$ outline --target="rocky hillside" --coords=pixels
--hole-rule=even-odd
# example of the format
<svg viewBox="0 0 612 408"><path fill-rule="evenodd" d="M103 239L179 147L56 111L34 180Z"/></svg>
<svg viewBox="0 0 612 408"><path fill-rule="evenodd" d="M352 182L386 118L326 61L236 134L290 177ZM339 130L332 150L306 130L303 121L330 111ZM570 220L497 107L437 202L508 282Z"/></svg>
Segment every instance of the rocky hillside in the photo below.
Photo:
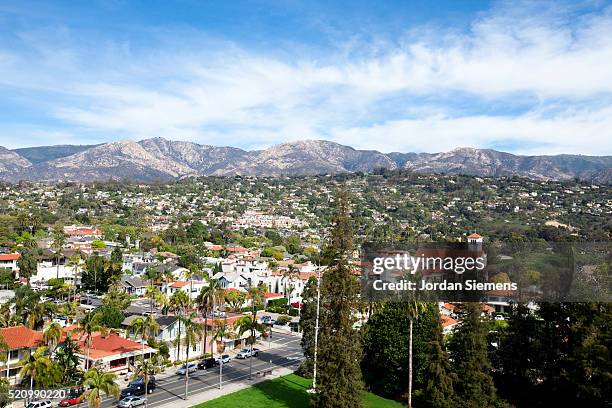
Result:
<svg viewBox="0 0 612 408"><path fill-rule="evenodd" d="M461 148L441 153L385 153L361 150L327 141L313 140L286 143L258 151L247 151L231 147L220 147L156 138L137 142L129 141L114 142L88 147L34 148L35 162L31 161L13 151L0 147L0 179L11 181L27 180L50 181L84 181L118 179L125 179L145 181L158 180L169 180L183 177L209 175L252 175L269 176L326 174L361 171L366 172L379 168L395 169L402 168L417 172L463 174L486 176L518 175L536 179L556 179L563 180L577 178L602 183L612 183L612 156L603 157L571 155L545 156L521 156L485 149Z"/></svg>

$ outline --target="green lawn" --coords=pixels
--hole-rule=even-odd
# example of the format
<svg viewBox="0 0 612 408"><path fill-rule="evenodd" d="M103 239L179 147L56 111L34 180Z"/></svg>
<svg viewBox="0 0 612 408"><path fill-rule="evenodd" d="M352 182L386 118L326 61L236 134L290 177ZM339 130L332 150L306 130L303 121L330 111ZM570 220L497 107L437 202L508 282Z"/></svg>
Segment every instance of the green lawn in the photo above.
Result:
<svg viewBox="0 0 612 408"><path fill-rule="evenodd" d="M234 407L265 408L309 408L309 395L306 391L311 385L311 380L306 379L292 374L275 379L259 383L249 388L238 391L196 406L195 408L230 408ZM382 398L370 393L365 393L363 397L364 408L399 408L403 406L396 402Z"/></svg>

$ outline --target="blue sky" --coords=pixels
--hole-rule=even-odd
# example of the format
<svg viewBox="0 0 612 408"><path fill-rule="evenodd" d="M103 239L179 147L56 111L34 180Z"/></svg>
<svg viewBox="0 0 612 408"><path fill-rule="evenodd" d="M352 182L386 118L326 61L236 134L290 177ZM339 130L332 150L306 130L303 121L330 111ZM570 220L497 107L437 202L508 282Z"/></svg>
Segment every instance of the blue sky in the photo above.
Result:
<svg viewBox="0 0 612 408"><path fill-rule="evenodd" d="M575 2L385 1L307 1L105 1L5 1L0 3L0 145L11 148L53 144L85 144L156 137L254 149L299 139L327 139L356 147L385 151L444 151L463 146L490 148L525 154L612 154L612 3L597 1Z"/></svg>

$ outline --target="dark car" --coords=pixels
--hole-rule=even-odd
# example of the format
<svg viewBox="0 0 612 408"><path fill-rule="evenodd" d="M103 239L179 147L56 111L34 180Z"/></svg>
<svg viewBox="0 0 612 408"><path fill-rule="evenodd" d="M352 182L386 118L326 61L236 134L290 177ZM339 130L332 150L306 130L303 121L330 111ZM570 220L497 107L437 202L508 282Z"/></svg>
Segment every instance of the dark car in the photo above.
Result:
<svg viewBox="0 0 612 408"><path fill-rule="evenodd" d="M197 365L197 368L201 370L215 367L216 363L214 358L207 358L200 360Z"/></svg>
<svg viewBox="0 0 612 408"><path fill-rule="evenodd" d="M121 397L122 399L129 396L139 396L145 394L145 386L143 382L139 384L134 384L129 386L121 391ZM152 393L156 389L156 385L155 381L149 381L147 388L148 393Z"/></svg>
<svg viewBox="0 0 612 408"><path fill-rule="evenodd" d="M144 379L143 377L139 377L135 379L128 383L128 387L143 385L144 385ZM148 384L150 385L156 382L156 378L154 376L150 376L149 379Z"/></svg>

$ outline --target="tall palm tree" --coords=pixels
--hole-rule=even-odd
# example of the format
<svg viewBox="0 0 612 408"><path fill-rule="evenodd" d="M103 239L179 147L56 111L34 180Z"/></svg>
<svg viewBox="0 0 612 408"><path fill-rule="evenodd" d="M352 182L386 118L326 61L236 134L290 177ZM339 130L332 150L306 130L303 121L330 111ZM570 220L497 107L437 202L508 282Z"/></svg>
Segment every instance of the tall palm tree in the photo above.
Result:
<svg viewBox="0 0 612 408"><path fill-rule="evenodd" d="M234 334L225 322L217 319L214 324L215 324L215 328L212 338L214 342L221 342L221 347L219 347L220 364L219 379L219 389L223 388L222 387L223 363L224 339L229 338L233 338L233 334Z"/></svg>
<svg viewBox="0 0 612 408"><path fill-rule="evenodd" d="M78 379L80 372L78 354L81 354L82 352L78 344L68 336L65 339L62 344L57 350L54 357L63 373L63 384L73 384Z"/></svg>
<svg viewBox="0 0 612 408"><path fill-rule="evenodd" d="M144 318L140 317L137 318L131 322L129 328L133 331L135 335L140 335L142 344L143 352L145 347L145 343L151 336L155 336L158 334L160 327L156 320L150 315L149 315Z"/></svg>
<svg viewBox="0 0 612 408"><path fill-rule="evenodd" d="M68 267L72 268L73 272L73 299L75 299L76 298L77 276L80 268L79 267L81 261L81 257L79 253L72 255L68 258Z"/></svg>
<svg viewBox="0 0 612 408"><path fill-rule="evenodd" d="M8 345L2 336L1 334L0 336L0 362L1 362L6 365L6 372L5 377L8 381L10 370L10 366L8 361L9 359L9 352L10 350Z"/></svg>
<svg viewBox="0 0 612 408"><path fill-rule="evenodd" d="M59 264L61 256L63 252L63 247L66 243L67 235L65 234L63 225L58 223L54 227L52 233L52 242L51 246L55 252L56 258L56 278L59 279Z"/></svg>
<svg viewBox="0 0 612 408"><path fill-rule="evenodd" d="M188 270L184 273L186 278L190 281L190 292L189 296L191 300L192 297L193 289L193 277L199 274L200 272L198 265L194 264L190 264Z"/></svg>
<svg viewBox="0 0 612 408"><path fill-rule="evenodd" d="M202 324L197 322L196 319L198 318L197 313L193 312L186 316L180 318L183 320L185 333L184 342L186 350L186 364L188 364L189 358L189 352L192 345L196 343L200 339L203 329ZM186 368L185 373L185 390L184 399L187 400L188 396L189 372Z"/></svg>
<svg viewBox="0 0 612 408"><path fill-rule="evenodd" d="M264 333L267 327L263 324L258 322L255 315L245 315L238 319L234 324L234 326L240 336L247 332L250 332L248 343L250 347L251 356L252 355L253 345L255 344L256 336L256 332ZM249 372L249 379L253 378L252 377L252 356L250 357Z"/></svg>
<svg viewBox="0 0 612 408"><path fill-rule="evenodd" d="M53 353L60 341L62 334L62 328L60 324L56 322L52 322L48 327L43 334L43 339L49 348L50 353Z"/></svg>
<svg viewBox="0 0 612 408"><path fill-rule="evenodd" d="M408 407L412 408L412 397L413 375L413 366L412 362L413 358L413 324L416 319L425 311L427 307L426 303L414 300L410 300L408 304L409 332L409 359L408 363L409 367L408 402Z"/></svg>
<svg viewBox="0 0 612 408"><path fill-rule="evenodd" d="M170 308L177 317L183 315L188 308L190 303L187 293L181 290L178 290L171 296L169 304ZM179 360L180 355L180 351L181 337L182 333L181 328L182 320L178 318L177 348L176 360Z"/></svg>
<svg viewBox="0 0 612 408"><path fill-rule="evenodd" d="M155 266L151 266L146 269L144 278L150 280L150 284L147 288L147 295L150 300L150 312L153 313L153 305L156 289L156 284L160 277L160 275Z"/></svg>
<svg viewBox="0 0 612 408"><path fill-rule="evenodd" d="M90 366L90 354L92 343L93 336L97 331L104 335L108 334L108 330L101 321L101 315L93 313L88 313L78 322L77 327L73 329L72 333L77 333L84 337L84 343L87 349L86 354L87 355L86 368Z"/></svg>
<svg viewBox="0 0 612 408"><path fill-rule="evenodd" d="M159 355L155 353L155 355L148 359L146 359L142 356L136 360L136 362L133 368L134 374L132 379L142 378L145 388L145 395L149 395L148 385L150 380L152 376L160 372L161 368L159 362ZM145 407L149 406L148 405L148 398L145 399Z"/></svg>
<svg viewBox="0 0 612 408"><path fill-rule="evenodd" d="M211 311L214 311L215 304L219 301L219 296L223 289L217 279L210 278L206 277L208 285L203 287L196 299L196 303L204 318L204 334L203 338L204 344L203 352L206 353L208 332L208 316Z"/></svg>
<svg viewBox="0 0 612 408"><path fill-rule="evenodd" d="M118 399L119 395L119 387L115 382L116 374L109 372L105 372L101 371L97 368L91 368L85 373L83 385L87 388L83 397L89 401L89 406L93 408L99 408L100 404L101 404L102 394L111 395Z"/></svg>

